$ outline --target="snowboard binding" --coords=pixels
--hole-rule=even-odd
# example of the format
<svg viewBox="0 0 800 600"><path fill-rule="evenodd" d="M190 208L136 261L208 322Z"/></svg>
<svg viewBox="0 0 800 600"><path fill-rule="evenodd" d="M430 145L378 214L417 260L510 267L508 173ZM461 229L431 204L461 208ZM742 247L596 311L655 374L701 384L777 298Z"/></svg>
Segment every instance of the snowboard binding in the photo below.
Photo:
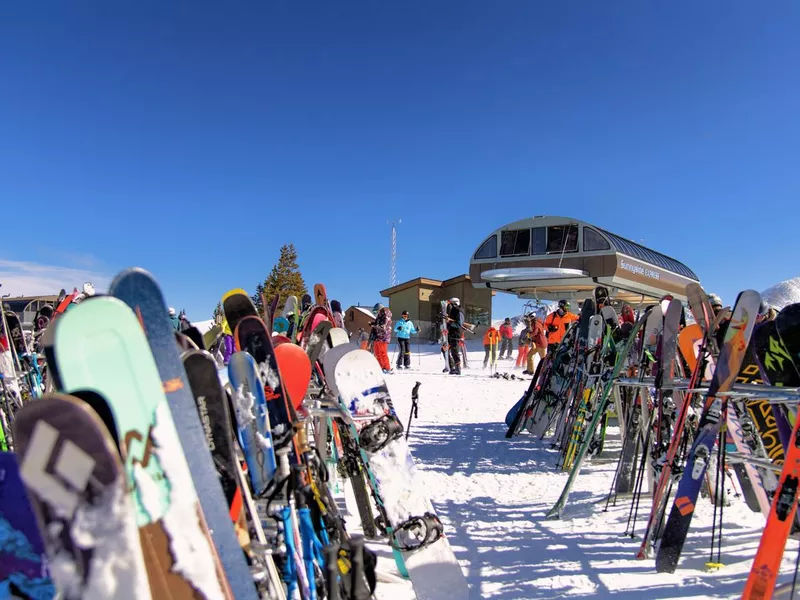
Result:
<svg viewBox="0 0 800 600"><path fill-rule="evenodd" d="M372 453L378 452L391 442L401 437L403 433L403 425L395 414L386 414L363 427L359 433L359 441L362 447L366 451Z"/></svg>
<svg viewBox="0 0 800 600"><path fill-rule="evenodd" d="M407 552L418 550L436 542L444 535L444 530L443 525L437 515L427 512L422 516L412 517L396 527L396 531L393 541L393 545L401 551ZM399 538L401 533L405 541L401 542Z"/></svg>

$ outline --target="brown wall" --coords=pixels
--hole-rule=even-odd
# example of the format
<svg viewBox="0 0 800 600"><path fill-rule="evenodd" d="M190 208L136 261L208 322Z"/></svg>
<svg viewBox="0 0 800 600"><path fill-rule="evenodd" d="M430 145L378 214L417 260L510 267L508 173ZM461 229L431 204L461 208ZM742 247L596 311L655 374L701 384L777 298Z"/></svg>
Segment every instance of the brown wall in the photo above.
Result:
<svg viewBox="0 0 800 600"><path fill-rule="evenodd" d="M359 328L363 328L365 331L369 332L370 327L369 323L373 321L374 317L371 317L354 307L350 307L345 311L344 318L345 328L351 336L357 335ZM352 341L356 341L354 337Z"/></svg>

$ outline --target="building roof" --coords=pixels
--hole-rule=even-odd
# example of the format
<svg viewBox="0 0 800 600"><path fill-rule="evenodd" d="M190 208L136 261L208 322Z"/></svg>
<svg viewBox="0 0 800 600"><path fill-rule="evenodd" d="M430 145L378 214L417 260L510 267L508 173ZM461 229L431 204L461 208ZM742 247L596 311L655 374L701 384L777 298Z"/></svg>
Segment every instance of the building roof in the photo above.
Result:
<svg viewBox="0 0 800 600"><path fill-rule="evenodd" d="M397 293L415 287L425 287L440 288L464 281L471 281L469 275L463 274L443 281L439 280L420 277L404 282L380 291L381 296L388 298Z"/></svg>
<svg viewBox="0 0 800 600"><path fill-rule="evenodd" d="M598 227L594 227L607 236L617 252L625 254L633 258L636 258L694 280L699 281L698 277L689 267L673 258L645 247L637 243Z"/></svg>

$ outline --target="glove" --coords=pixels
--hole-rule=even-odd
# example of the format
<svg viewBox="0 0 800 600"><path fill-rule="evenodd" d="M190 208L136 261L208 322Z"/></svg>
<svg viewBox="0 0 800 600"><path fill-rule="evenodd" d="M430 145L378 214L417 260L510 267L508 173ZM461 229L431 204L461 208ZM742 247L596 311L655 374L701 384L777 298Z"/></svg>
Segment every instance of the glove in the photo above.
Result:
<svg viewBox="0 0 800 600"><path fill-rule="evenodd" d="M548 332L556 332L558 329L558 327L554 325L549 325L548 328Z"/></svg>

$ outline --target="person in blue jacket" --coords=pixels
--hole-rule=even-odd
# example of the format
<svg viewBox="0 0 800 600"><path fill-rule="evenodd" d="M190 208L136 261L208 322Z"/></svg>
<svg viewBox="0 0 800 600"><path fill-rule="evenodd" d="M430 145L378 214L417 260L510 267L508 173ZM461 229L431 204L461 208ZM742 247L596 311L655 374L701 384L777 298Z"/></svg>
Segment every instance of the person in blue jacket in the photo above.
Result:
<svg viewBox="0 0 800 600"><path fill-rule="evenodd" d="M396 368L399 370L404 367L409 370L411 366L410 341L411 335L419 333L419 331L410 320L409 315L407 311L403 311L401 315L401 319L396 325L395 330L400 350L397 360Z"/></svg>

